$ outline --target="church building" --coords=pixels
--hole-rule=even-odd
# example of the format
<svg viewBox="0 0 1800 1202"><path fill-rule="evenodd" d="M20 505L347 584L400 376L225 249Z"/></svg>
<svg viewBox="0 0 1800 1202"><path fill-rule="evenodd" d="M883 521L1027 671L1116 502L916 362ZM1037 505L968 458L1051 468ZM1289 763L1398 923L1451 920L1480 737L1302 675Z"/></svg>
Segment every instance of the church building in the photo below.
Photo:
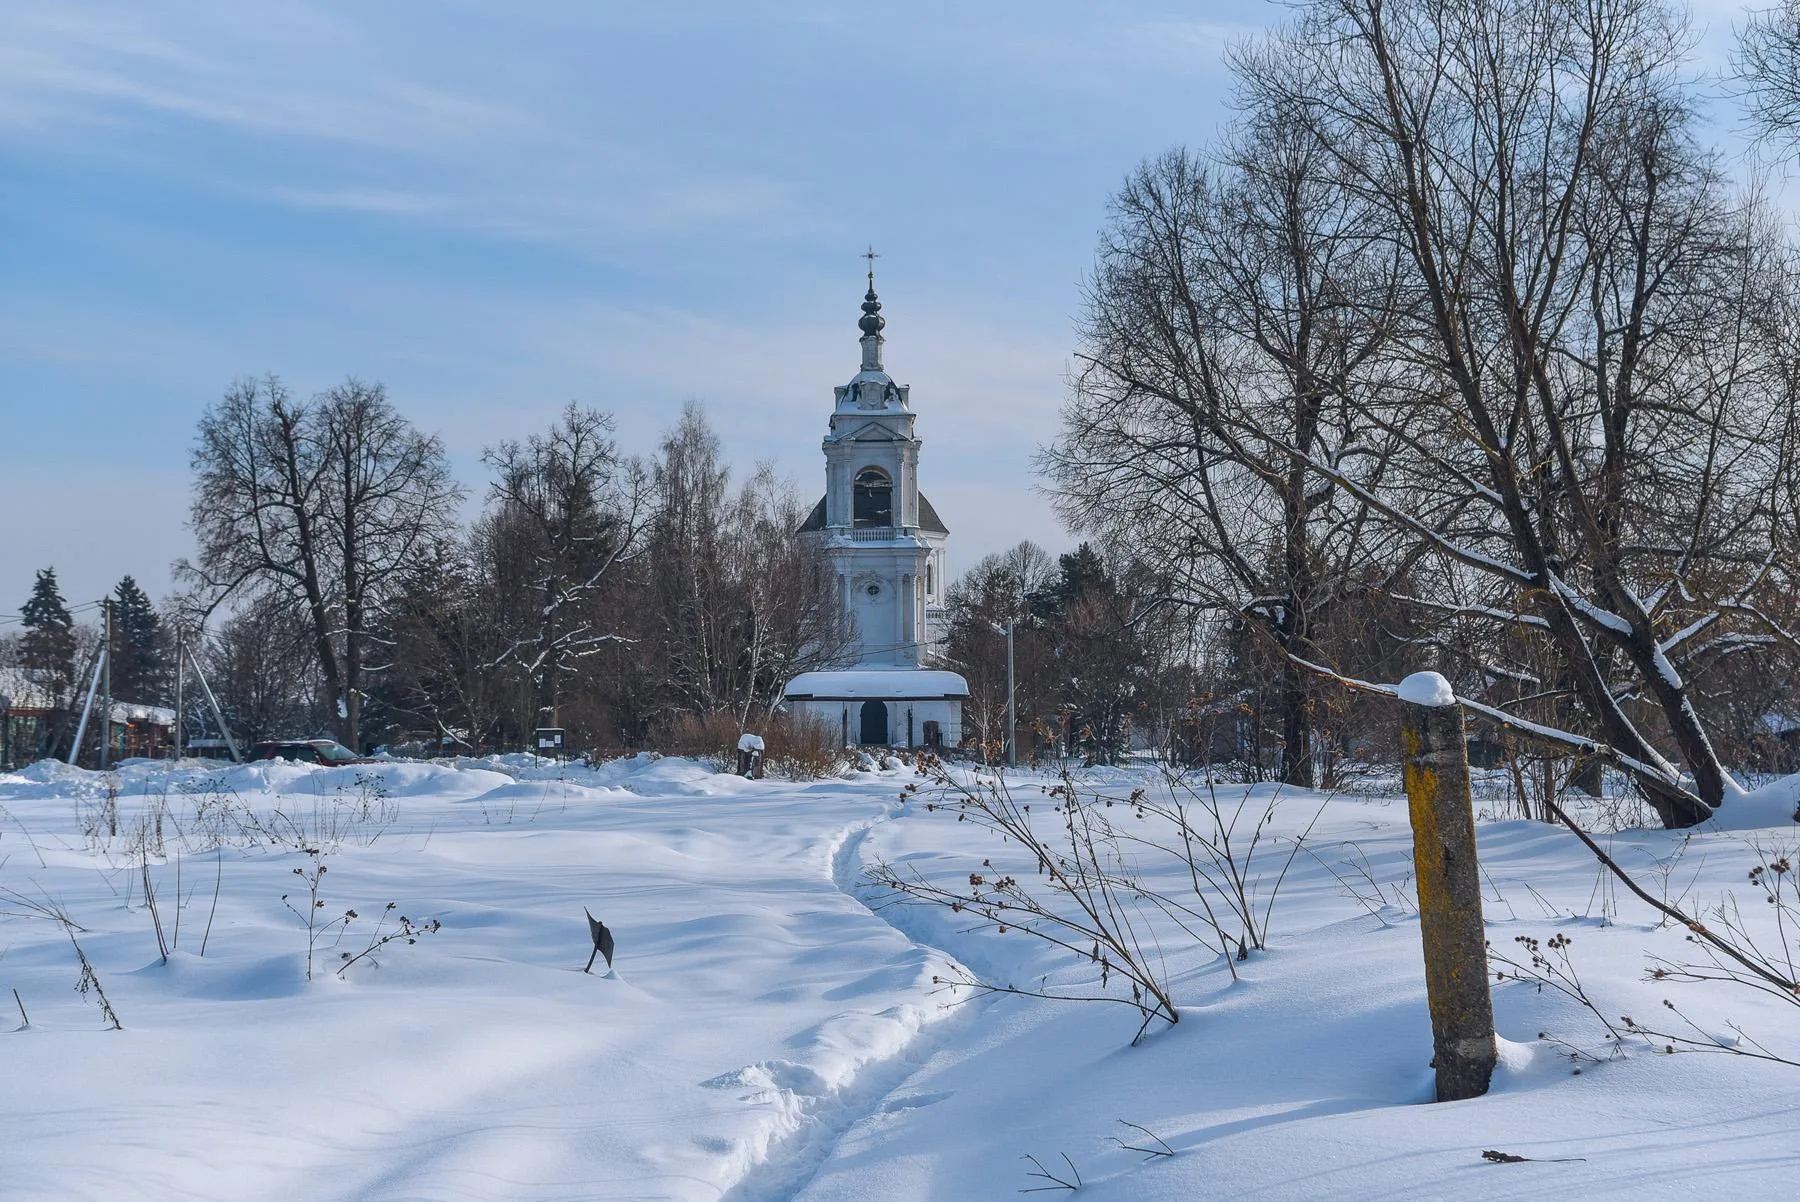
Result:
<svg viewBox="0 0 1800 1202"><path fill-rule="evenodd" d="M853 668L803 673L786 686L784 700L796 717L823 722L851 745L903 747L954 747L960 743L962 705L969 692L962 676L936 666L936 651L942 636L948 530L919 488L920 447L907 386L896 384L882 366L884 320L871 273L860 320L861 368L847 385L838 386L824 446L827 490L800 530L819 549L834 575L837 593L851 626Z"/></svg>

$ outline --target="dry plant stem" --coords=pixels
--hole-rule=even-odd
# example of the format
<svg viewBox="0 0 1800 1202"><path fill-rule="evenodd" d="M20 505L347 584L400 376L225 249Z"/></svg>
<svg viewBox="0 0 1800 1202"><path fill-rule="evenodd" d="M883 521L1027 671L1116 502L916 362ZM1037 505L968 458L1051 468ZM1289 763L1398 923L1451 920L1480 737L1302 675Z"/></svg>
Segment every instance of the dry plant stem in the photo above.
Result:
<svg viewBox="0 0 1800 1202"><path fill-rule="evenodd" d="M1201 922L1214 933L1233 977L1238 976L1234 961L1247 960L1250 949L1265 950L1273 907L1292 863L1329 802L1329 797L1294 842L1258 914L1257 895L1261 877L1253 877L1253 865L1282 794L1277 790L1264 805L1247 845L1233 842L1250 797L1247 789L1228 816L1209 774L1204 795L1180 774L1164 771L1171 800L1166 804L1150 801L1143 790L1136 790L1125 803L1140 819L1150 814L1175 826L1181 841L1178 849L1151 838L1123 834L1111 828L1119 840L1175 856L1185 864L1191 889L1201 909L1135 882L1132 887L1201 944L1211 946L1205 938L1184 923L1183 918ZM1234 937L1226 930L1210 898L1212 891L1222 897L1239 930L1235 956L1230 952ZM1210 835L1190 822L1188 804L1176 799L1185 790L1210 817Z"/></svg>
<svg viewBox="0 0 1800 1202"><path fill-rule="evenodd" d="M1081 1188L1082 1182L1078 1172L1066 1153L1058 1153L1068 1167L1069 1178L1060 1177L1046 1169L1036 1157L1028 1154L1022 1157L1035 1165L1035 1170L1027 1174L1028 1178L1040 1179L1050 1183L1040 1186L1021 1188L1019 1193L1045 1192L1058 1190L1077 1191Z"/></svg>
<svg viewBox="0 0 1800 1202"><path fill-rule="evenodd" d="M319 912L326 904L320 896L320 883L328 868L321 860L321 850L317 847L303 847L300 851L310 857L311 869L293 868L293 874L301 876L308 886L307 910L303 915L290 901L287 894L282 895L281 902L305 924L307 941L306 978L312 981L315 954L318 943L333 926L339 926L339 940L344 928L357 917L355 910L346 910L343 915L323 923L319 923Z"/></svg>
<svg viewBox="0 0 1800 1202"><path fill-rule="evenodd" d="M19 993L16 987L11 990L21 1015L22 1025L26 1027L30 1026L29 1019Z"/></svg>
<svg viewBox="0 0 1800 1202"><path fill-rule="evenodd" d="M145 905L150 913L162 962L166 964L169 958L169 947L165 937L155 893L152 885L148 863L148 850L140 844L140 867Z"/></svg>
<svg viewBox="0 0 1800 1202"><path fill-rule="evenodd" d="M222 848L215 848L215 861L216 865L215 884L215 889L209 914L200 949L200 955L204 957L217 907L222 881Z"/></svg>
<svg viewBox="0 0 1800 1202"><path fill-rule="evenodd" d="M1176 1024L1180 1016L1133 919L1131 902L1144 897L1142 889L1101 864L1102 852L1111 852L1112 830L1079 800L1069 782L1053 790L1067 848L1052 845L1033 827L1028 805L1018 802L1001 778L965 786L940 767L935 778L951 801L929 803L927 810L956 811L957 817L1023 848L1048 880L1050 892L1072 903L1073 914L1042 903L1013 876L1001 873L991 880L980 872L970 874L967 892L931 883L914 869L904 875L887 863L870 868L870 879L894 892L900 900L943 906L957 913L970 912L1003 933L1013 929L1043 940L1098 966L1102 991L1115 972L1132 984L1130 1003L1144 1018L1135 1043L1155 1016ZM1069 994L996 986L966 979L950 981L992 992L1063 998ZM1128 1001L1101 994L1070 999Z"/></svg>
<svg viewBox="0 0 1800 1202"><path fill-rule="evenodd" d="M1615 1026L1588 996L1575 968L1568 949L1572 941L1558 931L1545 944L1530 936L1517 936L1514 941L1528 953L1530 964L1521 964L1488 945L1488 961L1503 965L1513 971L1496 970L1496 977L1534 985L1540 990L1548 987L1577 1003L1593 1014L1606 1030L1616 1047L1624 1038Z"/></svg>
<svg viewBox="0 0 1800 1202"><path fill-rule="evenodd" d="M170 943L171 949L178 949L182 910L186 907L181 891L182 877L182 857L176 856L176 870L175 893L177 903Z"/></svg>
<svg viewBox="0 0 1800 1202"><path fill-rule="evenodd" d="M10 811L0 806L0 812L13 821L32 849L39 863L40 869L47 869L47 863L34 839L27 828Z"/></svg>
<svg viewBox="0 0 1800 1202"><path fill-rule="evenodd" d="M1147 1007L1139 994L1129 998L1102 993L1084 994L1038 990L1012 985L998 985L983 981L963 971L949 977L933 976L933 984L945 988L966 988L983 995L994 994L1032 998L1044 1000L1107 1003L1129 1006L1142 1015L1142 1021L1131 1042L1132 1047L1139 1045L1151 1022L1160 1017L1167 1017L1158 1008ZM1067 944L1061 944L1085 958L1089 953Z"/></svg>
<svg viewBox="0 0 1800 1202"><path fill-rule="evenodd" d="M435 933L441 929L441 923L435 918L420 926L414 926L406 916L399 916L397 928L383 934L382 929L387 917L396 907L396 903L389 902L386 906L366 947L356 954L346 952L341 955L342 962L337 971L341 979L353 964L369 958L372 965L380 962L372 959L374 953L397 941L402 940L409 944L415 944L419 935Z"/></svg>
<svg viewBox="0 0 1800 1202"><path fill-rule="evenodd" d="M1640 886L1553 800L1546 803L1551 813L1577 836L1597 859L1636 896L1657 911L1677 921L1710 947L1734 961L1756 977L1791 996L1800 994L1800 982L1782 976L1768 965L1746 954L1676 907L1659 900Z"/></svg>
<svg viewBox="0 0 1800 1202"><path fill-rule="evenodd" d="M81 972L75 989L85 998L91 991L104 1018L113 1030L122 1030L122 1024L105 993L99 978L76 938L73 925L65 921L64 928L76 953Z"/></svg>
<svg viewBox="0 0 1800 1202"><path fill-rule="evenodd" d="M1692 1051L1734 1055L1800 1068L1800 1062L1774 1053L1733 1024L1728 1024L1741 1042L1737 1044L1726 1044L1709 1035L1671 1002L1665 999L1663 1006L1681 1019L1693 1034L1689 1035L1677 1034L1655 1030L1628 1017L1621 1020L1633 1033L1664 1043L1664 1051L1672 1053L1679 1047Z"/></svg>
<svg viewBox="0 0 1800 1202"><path fill-rule="evenodd" d="M1307 848L1308 854L1337 881L1340 886L1372 917L1386 927L1392 926L1379 911L1385 903L1379 887L1364 865L1346 863L1374 889L1373 901L1311 848Z"/></svg>
<svg viewBox="0 0 1800 1202"><path fill-rule="evenodd" d="M86 933L86 928L74 922L58 904L45 895L42 900L34 899L7 888L0 887L0 900L20 908L13 910L0 910L0 916L36 918L56 922L73 931Z"/></svg>
<svg viewBox="0 0 1800 1202"><path fill-rule="evenodd" d="M1123 1150L1139 1152L1145 1155L1146 1160L1175 1156L1175 1151L1164 1140L1146 1127L1120 1118L1119 1123L1141 1133L1154 1143L1157 1147L1147 1147L1130 1144L1115 1136L1108 1137Z"/></svg>

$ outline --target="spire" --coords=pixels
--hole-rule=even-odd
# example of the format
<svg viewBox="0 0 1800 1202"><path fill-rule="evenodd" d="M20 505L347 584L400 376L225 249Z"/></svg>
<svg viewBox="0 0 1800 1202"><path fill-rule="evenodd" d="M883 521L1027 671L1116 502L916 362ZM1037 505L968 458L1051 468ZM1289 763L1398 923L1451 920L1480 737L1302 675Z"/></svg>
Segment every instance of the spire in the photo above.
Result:
<svg viewBox="0 0 1800 1202"><path fill-rule="evenodd" d="M882 369L881 356L882 330L885 326L885 319L880 315L881 305L874 288L873 273L873 260L879 256L871 246L864 256L869 262L868 279L868 289L861 307L862 315L857 324L863 335L860 340L863 352L862 369L866 371L878 371Z"/></svg>

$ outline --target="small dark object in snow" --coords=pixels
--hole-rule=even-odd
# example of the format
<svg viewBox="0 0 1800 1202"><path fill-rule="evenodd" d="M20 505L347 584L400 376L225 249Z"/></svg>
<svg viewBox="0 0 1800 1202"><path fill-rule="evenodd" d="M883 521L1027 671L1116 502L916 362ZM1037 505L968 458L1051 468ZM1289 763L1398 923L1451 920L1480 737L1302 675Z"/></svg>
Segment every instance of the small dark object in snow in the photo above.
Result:
<svg viewBox="0 0 1800 1202"><path fill-rule="evenodd" d="M589 972L596 956L603 956L609 970L612 963L615 945L613 934L603 923L596 919L584 908L594 945L594 951L583 971Z"/></svg>
<svg viewBox="0 0 1800 1202"><path fill-rule="evenodd" d="M1529 1162L1550 1163L1564 1163L1585 1162L1586 1158L1549 1158L1540 1160L1495 1150L1485 1150L1480 1154L1483 1160L1493 1163L1525 1163Z"/></svg>

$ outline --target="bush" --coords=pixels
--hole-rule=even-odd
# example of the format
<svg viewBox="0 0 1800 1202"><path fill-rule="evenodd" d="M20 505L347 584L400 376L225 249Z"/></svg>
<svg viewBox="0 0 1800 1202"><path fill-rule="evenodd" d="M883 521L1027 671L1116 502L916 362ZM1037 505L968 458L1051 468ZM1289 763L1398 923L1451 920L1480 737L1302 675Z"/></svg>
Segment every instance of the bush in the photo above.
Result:
<svg viewBox="0 0 1800 1202"><path fill-rule="evenodd" d="M728 713L716 712L703 715L681 714L668 723L657 740L658 750L667 755L690 757L709 763L719 772L731 771L735 768L737 739L742 732L734 716Z"/></svg>
<svg viewBox="0 0 1800 1202"><path fill-rule="evenodd" d="M830 729L824 723L804 722L787 713L776 713L747 728L765 739L764 771L769 774L795 780L814 779L837 774L845 765L845 754ZM718 772L733 772L736 768L738 739L745 730L731 713L718 712L705 715L682 714L669 724L658 741L663 754L692 757L711 764Z"/></svg>
<svg viewBox="0 0 1800 1202"><path fill-rule="evenodd" d="M815 779L838 774L847 764L847 756L836 732L823 722L802 720L790 714L778 713L770 717L757 732L765 739L765 771L785 778L798 780Z"/></svg>

